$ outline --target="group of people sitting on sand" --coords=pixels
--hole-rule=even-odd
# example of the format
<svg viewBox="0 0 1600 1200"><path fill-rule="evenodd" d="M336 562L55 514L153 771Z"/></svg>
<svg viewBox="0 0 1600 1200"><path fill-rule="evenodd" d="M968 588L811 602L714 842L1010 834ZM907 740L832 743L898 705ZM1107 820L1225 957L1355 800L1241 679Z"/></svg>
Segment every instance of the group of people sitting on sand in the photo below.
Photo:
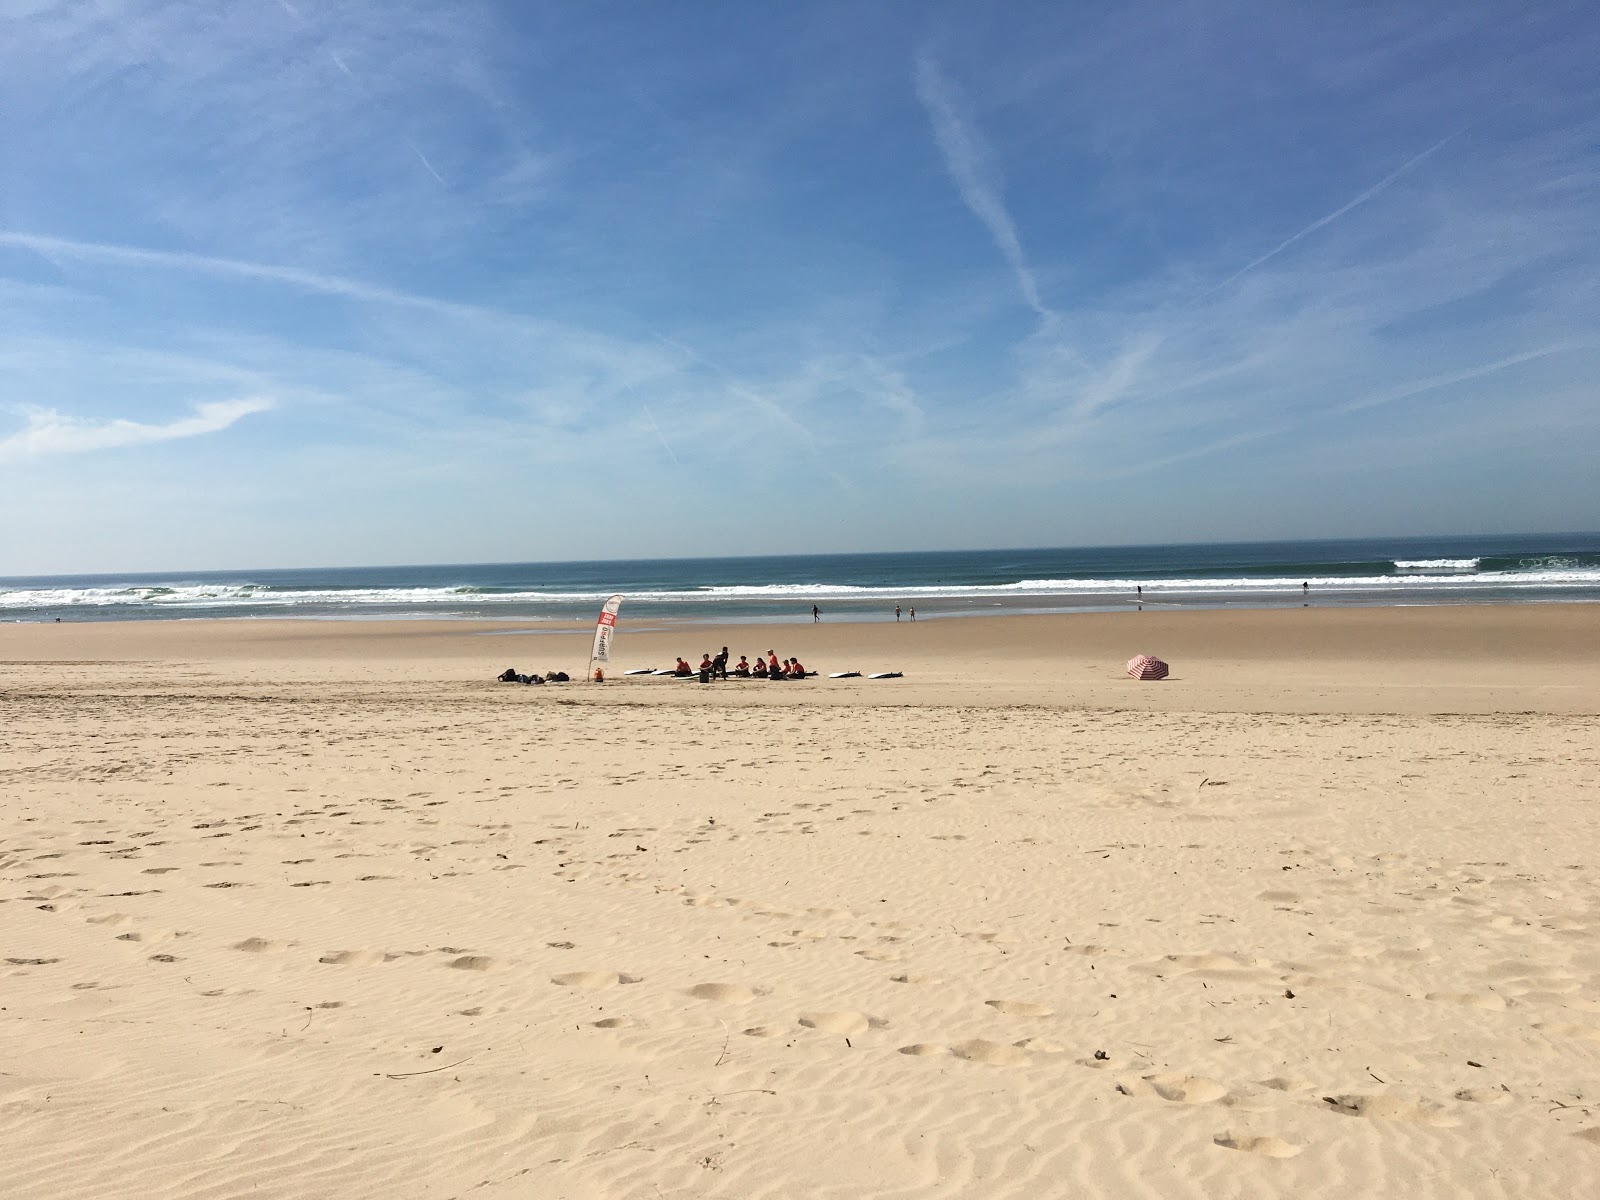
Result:
<svg viewBox="0 0 1600 1200"><path fill-rule="evenodd" d="M697 671L682 657L677 658L674 675L681 677L699 675L701 680L737 678L756 678L772 680L802 679L813 673L807 671L797 658L787 658L781 662L770 648L765 659L758 654L753 664L743 654L733 666L729 666L729 649L725 646L718 655L704 654Z"/></svg>

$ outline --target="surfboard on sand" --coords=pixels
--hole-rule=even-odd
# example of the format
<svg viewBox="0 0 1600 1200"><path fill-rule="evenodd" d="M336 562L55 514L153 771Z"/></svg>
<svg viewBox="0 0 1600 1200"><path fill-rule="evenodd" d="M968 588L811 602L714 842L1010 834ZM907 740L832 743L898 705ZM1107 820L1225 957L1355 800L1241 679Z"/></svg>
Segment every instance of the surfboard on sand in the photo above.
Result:
<svg viewBox="0 0 1600 1200"><path fill-rule="evenodd" d="M833 679L857 678L861 677L861 672L852 670L853 671L845 671L830 673L828 677Z"/></svg>
<svg viewBox="0 0 1600 1200"><path fill-rule="evenodd" d="M656 669L650 668L636 668L623 671L623 675L647 675L656 673Z"/></svg>
<svg viewBox="0 0 1600 1200"><path fill-rule="evenodd" d="M896 671L886 672L874 673L867 676L870 679L894 679L903 677L903 673Z"/></svg>

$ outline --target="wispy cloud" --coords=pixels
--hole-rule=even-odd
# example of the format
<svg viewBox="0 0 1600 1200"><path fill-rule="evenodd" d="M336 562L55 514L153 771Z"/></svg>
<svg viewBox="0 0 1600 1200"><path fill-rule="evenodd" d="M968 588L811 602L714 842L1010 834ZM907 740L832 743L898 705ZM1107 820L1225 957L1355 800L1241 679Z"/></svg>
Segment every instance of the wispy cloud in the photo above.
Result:
<svg viewBox="0 0 1600 1200"><path fill-rule="evenodd" d="M52 410L32 412L24 429L0 440L0 461L11 461L55 455L80 454L201 436L223 431L245 417L272 408L271 400L253 397L195 405L193 415L164 424L153 424L122 419L92 420L73 418Z"/></svg>
<svg viewBox="0 0 1600 1200"><path fill-rule="evenodd" d="M1026 303L1043 318L1051 315L1041 299L1037 283L1025 257L1019 233L1003 199L1003 183L992 154L975 125L961 110L959 93L930 56L921 55L916 62L916 92L928 116L945 163L965 204L988 230L996 246L1013 271Z"/></svg>

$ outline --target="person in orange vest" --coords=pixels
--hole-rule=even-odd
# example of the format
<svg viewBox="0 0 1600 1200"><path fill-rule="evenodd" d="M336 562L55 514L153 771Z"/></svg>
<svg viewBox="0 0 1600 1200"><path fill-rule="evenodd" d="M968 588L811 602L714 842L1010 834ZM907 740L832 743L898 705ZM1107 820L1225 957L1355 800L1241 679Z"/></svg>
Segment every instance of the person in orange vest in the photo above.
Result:
<svg viewBox="0 0 1600 1200"><path fill-rule="evenodd" d="M791 660L790 671L791 678L802 679L806 678L806 671L797 658Z"/></svg>
<svg viewBox="0 0 1600 1200"><path fill-rule="evenodd" d="M767 663L769 676L782 674L782 668L774 652L769 648Z"/></svg>

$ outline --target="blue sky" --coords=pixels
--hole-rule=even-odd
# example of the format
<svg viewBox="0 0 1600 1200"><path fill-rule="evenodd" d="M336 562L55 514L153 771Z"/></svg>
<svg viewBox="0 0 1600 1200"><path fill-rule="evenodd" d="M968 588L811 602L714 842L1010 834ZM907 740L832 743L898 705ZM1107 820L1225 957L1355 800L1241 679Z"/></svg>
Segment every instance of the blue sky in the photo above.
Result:
<svg viewBox="0 0 1600 1200"><path fill-rule="evenodd" d="M418 0L9 0L0 62L0 574L1055 545L1596 528L1600 514L1600 9L1571 4L1004 3L435 3Z"/></svg>

